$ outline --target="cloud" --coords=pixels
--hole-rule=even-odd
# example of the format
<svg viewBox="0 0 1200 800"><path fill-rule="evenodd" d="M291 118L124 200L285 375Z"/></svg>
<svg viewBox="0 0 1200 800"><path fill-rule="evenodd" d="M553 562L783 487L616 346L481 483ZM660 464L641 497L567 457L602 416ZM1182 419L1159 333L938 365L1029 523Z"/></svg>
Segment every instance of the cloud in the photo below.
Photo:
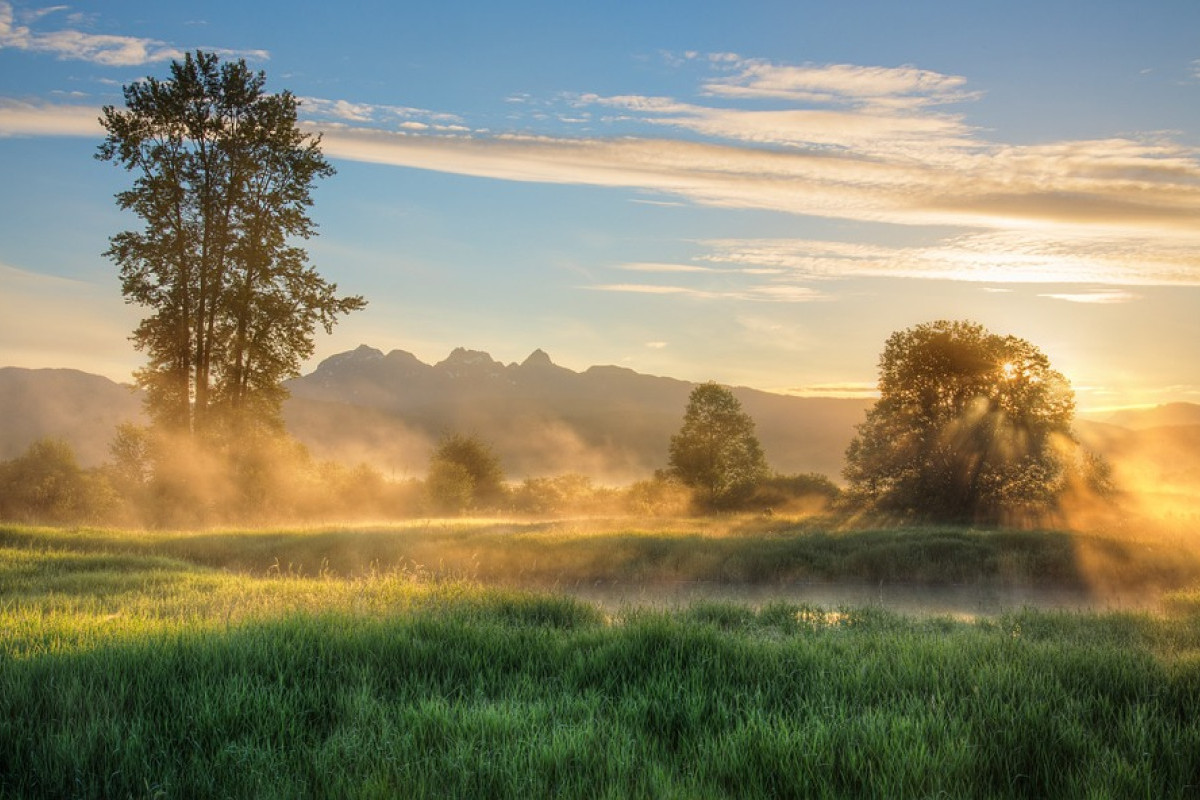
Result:
<svg viewBox="0 0 1200 800"><path fill-rule="evenodd" d="M619 265L618 269L629 271L644 272L663 272L704 273L713 272L715 268L691 264L685 264L650 262L634 262Z"/></svg>
<svg viewBox="0 0 1200 800"><path fill-rule="evenodd" d="M742 268L728 269L692 264L687 264L652 262L632 262L618 265L617 269L626 271L643 272L717 274L726 273L768 275L781 274L783 270L772 268Z"/></svg>
<svg viewBox="0 0 1200 800"><path fill-rule="evenodd" d="M789 280L801 282L885 277L965 281L991 284L984 291L1003 291L996 284L1096 284L1120 286L1200 285L1200 237L1185 234L1164 238L1136 232L1101 234L1062 227L1048 230L1021 230L966 234L944 238L927 245L899 247L885 245L798 239L726 239L705 241L709 251L699 258L710 263L748 268L757 266L783 270ZM1107 302L1116 302L1122 292L1112 292Z"/></svg>
<svg viewBox="0 0 1200 800"><path fill-rule="evenodd" d="M1040 294L1040 297L1076 303L1093 304L1121 304L1139 300L1141 296L1133 293L1118 291L1098 291L1096 292L1074 293Z"/></svg>
<svg viewBox="0 0 1200 800"><path fill-rule="evenodd" d="M55 12L65 10L67 6L57 6L23 14L23 20L18 22L11 3L0 1L0 49L12 49L53 55L62 60L76 60L114 67L137 66L183 58L182 49L168 43L153 39L118 35L96 34L70 28L47 31L36 31L30 26ZM270 56L265 50L216 50L223 55L238 56L265 61ZM67 21L79 24L83 20L73 15Z"/></svg>
<svg viewBox="0 0 1200 800"><path fill-rule="evenodd" d="M862 276L922 277L1001 284L1021 282L1109 285L1191 284L1200 281L1200 151L1159 135L1018 145L988 140L961 118L938 109L977 98L962 77L908 67L775 64L728 54L687 54L678 63L709 70L699 82L699 103L652 95L601 96L587 93L519 106L566 103L577 109L609 111L589 136L494 133L453 113L340 99L303 98L304 129L323 133L323 148L329 157L508 181L617 187L662 198L643 202L677 202L869 223L956 228L962 232L921 247L898 248L811 241L743 242L740 261L724 247L715 249L702 266L739 271L785 270L793 282ZM0 134L94 135L94 110L0 101ZM655 271L696 271L700 264Z"/></svg>
<svg viewBox="0 0 1200 800"><path fill-rule="evenodd" d="M41 103L28 103L0 97L0 137L13 136L73 136L96 137L104 134L98 119L101 111L98 107Z"/></svg>
<svg viewBox="0 0 1200 800"><path fill-rule="evenodd" d="M660 295L673 295L705 300L736 300L766 302L783 302L794 303L819 301L829 299L827 295L809 287L790 285L764 285L750 286L743 289L706 289L671 285L618 283L593 285L582 288L597 291Z"/></svg>
<svg viewBox="0 0 1200 800"><path fill-rule="evenodd" d="M817 384L787 389L786 394L804 397L821 397L864 399L879 397L878 384L866 382L842 382L827 384Z"/></svg>
<svg viewBox="0 0 1200 800"><path fill-rule="evenodd" d="M334 157L505 180L620 187L671 195L704 205L771 210L800 215L911 225L938 225L1015 230L1049 225L1090 227L1094 230L1192 231L1200 208L1200 160L1192 150L1164 141L1113 140L1066 142L1050 146L973 145L950 148L937 145L924 152L884 158L878 145L870 152L844 151L833 153L810 148L787 150L724 142L703 142L642 137L582 138L524 135L421 136L338 125L311 127L325 132L326 152Z"/></svg>
<svg viewBox="0 0 1200 800"><path fill-rule="evenodd" d="M779 65L758 59L741 59L735 55L721 60L735 70L733 75L711 80L704 85L706 92L715 95L740 98L767 98L816 103L831 103L895 109L908 109L978 99L980 93L965 91L966 78L905 66L896 68L842 64Z"/></svg>
<svg viewBox="0 0 1200 800"><path fill-rule="evenodd" d="M749 109L712 107L677 102L669 99L639 96L603 97L585 94L576 101L581 104L595 104L628 112L633 115L624 119L660 126L673 126L717 139L808 148L854 149L863 152L898 152L919 145L949 147L960 146L969 130L958 117L940 114L898 114L891 109L869 110L849 110L817 108Z"/></svg>
<svg viewBox="0 0 1200 800"><path fill-rule="evenodd" d="M462 119L457 115L403 106L352 102L342 99L329 99L305 96L300 98L300 112L306 120L317 123L330 122L340 125L347 123L379 124L393 126L402 130L445 132L469 132L470 128L462 125Z"/></svg>
<svg viewBox="0 0 1200 800"><path fill-rule="evenodd" d="M48 53L63 59L88 61L109 66L131 66L172 59L183 56L180 50L157 40L124 36L91 34L76 30L65 29L47 32L36 32L28 25L17 22L12 3L0 2L0 49L13 49L39 53ZM52 7L25 15L24 20L30 23L40 22L44 17L66 7Z"/></svg>

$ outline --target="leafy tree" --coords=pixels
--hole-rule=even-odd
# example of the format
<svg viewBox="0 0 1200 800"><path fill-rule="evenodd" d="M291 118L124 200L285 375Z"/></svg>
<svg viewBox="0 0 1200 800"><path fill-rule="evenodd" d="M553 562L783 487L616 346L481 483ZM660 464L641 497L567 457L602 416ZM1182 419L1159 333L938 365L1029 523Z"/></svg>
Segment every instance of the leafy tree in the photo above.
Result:
<svg viewBox="0 0 1200 800"><path fill-rule="evenodd" d="M748 497L769 472L761 446L755 435L753 421L730 390L710 381L697 387L691 393L680 431L671 438L669 446L669 472L696 492L698 501L707 508L734 508Z"/></svg>
<svg viewBox="0 0 1200 800"><path fill-rule="evenodd" d="M1068 487L1082 483L1098 489L1104 480L1095 460L1083 455L1071 430L1075 399L1067 379L1051 367L1048 359L1037 347L1017 337L996 335L968 321L935 321L892 334L880 358L879 397L848 449L845 475L853 493L877 509L955 521L998 522L1035 519L1051 511Z"/></svg>
<svg viewBox="0 0 1200 800"><path fill-rule="evenodd" d="M118 501L111 487L102 475L81 468L72 449L66 442L56 439L41 439L32 443L22 455L0 465L0 518L54 524L107 520L114 512Z"/></svg>
<svg viewBox="0 0 1200 800"><path fill-rule="evenodd" d="M500 504L506 495L503 472L498 458L488 445L475 436L455 434L443 438L431 457L428 483L431 497L441 510L460 511L469 508L494 507Z"/></svg>
<svg viewBox="0 0 1200 800"><path fill-rule="evenodd" d="M453 461L436 459L431 462L426 482L426 489L430 502L436 511L443 514L459 514L471 507L474 499L474 482L468 470L462 465Z"/></svg>
<svg viewBox="0 0 1200 800"><path fill-rule="evenodd" d="M119 266L125 300L151 309L131 336L136 346L147 354L148 362L135 376L146 393L148 410L157 425L210 439L224 433L237 439L257 429L279 429L283 379L297 374L302 361L312 354L314 330L319 323L329 333L338 317L365 306L361 297L343 297L308 264L306 252L293 242L313 236L316 227L307 214L314 182L334 172L320 152L319 139L298 131L296 98L290 93L267 94L264 73L252 73L243 61L221 63L217 55L198 51L172 63L168 80L149 78L124 87L125 110L105 106L100 122L108 133L96 156L134 173L132 187L117 194L118 205L141 218L143 229L113 235L107 255Z"/></svg>

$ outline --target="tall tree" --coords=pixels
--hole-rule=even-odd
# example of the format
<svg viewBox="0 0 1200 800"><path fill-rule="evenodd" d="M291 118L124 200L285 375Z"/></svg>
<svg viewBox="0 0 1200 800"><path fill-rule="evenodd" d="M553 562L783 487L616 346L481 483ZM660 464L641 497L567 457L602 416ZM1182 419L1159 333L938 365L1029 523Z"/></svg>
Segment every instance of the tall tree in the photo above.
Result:
<svg viewBox="0 0 1200 800"><path fill-rule="evenodd" d="M284 379L298 373L301 362L313 353L316 325L330 332L338 317L366 305L361 296L338 297L336 285L325 281L308 262L306 252L294 242L312 237L316 227L308 215L314 181L334 173L320 152L320 138L301 133L297 125L297 99L289 93L267 94L264 74L251 72L242 60L222 63L216 55L199 51L171 64L168 80L149 78L124 87L125 110L105 106L100 122L108 133L96 156L121 166L134 175L132 187L117 194L118 205L142 218L143 229L115 234L106 253L119 266L125 300L151 309L131 337L149 361L136 375L155 423L164 428L210 437L279 428Z"/></svg>
<svg viewBox="0 0 1200 800"><path fill-rule="evenodd" d="M680 431L671 438L669 446L669 471L684 484L695 490L702 505L712 508L730 508L745 500L769 473L761 446L755 434L753 421L730 390L713 382L698 385L691 393Z"/></svg>
<svg viewBox="0 0 1200 800"><path fill-rule="evenodd" d="M1104 484L1103 468L1080 449L1071 429L1075 398L1066 377L1051 368L1048 358L1037 347L1018 337L997 335L970 321L935 321L892 334L880 358L879 397L848 449L845 473L852 491L878 509L949 520L995 522L1035 518L1050 512L1069 484L1081 481L1097 489Z"/></svg>

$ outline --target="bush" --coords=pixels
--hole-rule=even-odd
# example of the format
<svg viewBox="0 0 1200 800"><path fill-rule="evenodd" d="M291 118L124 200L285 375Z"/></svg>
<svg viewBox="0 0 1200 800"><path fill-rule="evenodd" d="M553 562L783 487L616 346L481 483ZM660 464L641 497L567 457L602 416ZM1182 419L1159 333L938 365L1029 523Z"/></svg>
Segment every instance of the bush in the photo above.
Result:
<svg viewBox="0 0 1200 800"><path fill-rule="evenodd" d="M117 514L119 499L103 471L81 469L72 448L65 442L55 439L41 439L31 444L24 454L0 466L0 518L16 521L46 524L55 524L111 521Z"/></svg>
<svg viewBox="0 0 1200 800"><path fill-rule="evenodd" d="M833 504L840 497L841 491L827 476L815 473L788 475L776 474L762 481L758 486L747 504L749 508L760 511L775 511L799 513L813 513L821 511Z"/></svg>

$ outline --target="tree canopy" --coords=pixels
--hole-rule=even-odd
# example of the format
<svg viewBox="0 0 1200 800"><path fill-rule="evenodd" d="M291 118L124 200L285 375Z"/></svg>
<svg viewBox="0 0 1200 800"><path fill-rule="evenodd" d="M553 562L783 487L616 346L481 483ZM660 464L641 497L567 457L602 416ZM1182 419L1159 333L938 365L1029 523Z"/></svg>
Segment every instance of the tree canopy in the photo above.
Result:
<svg viewBox="0 0 1200 800"><path fill-rule="evenodd" d="M205 437L240 437L256 429L279 429L284 379L296 375L303 360L311 356L316 325L330 332L338 317L366 305L360 296L343 297L309 265L305 250L294 243L315 235L315 225L307 213L315 180L334 174L320 152L319 138L302 133L297 126L297 99L289 93L266 93L264 74L251 72L242 60L222 63L217 55L199 51L171 64L169 79L147 78L124 87L125 110L105 106L100 121L107 134L96 155L134 174L132 187L117 194L118 205L141 219L142 228L113 235L106 255L119 266L125 300L151 310L130 337L149 361L135 376L146 393L149 413L159 427Z"/></svg>
<svg viewBox="0 0 1200 800"><path fill-rule="evenodd" d="M737 505L751 495L758 484L768 473L765 457L756 435L753 421L730 390L710 381L696 387L691 393L680 431L671 438L669 446L670 473L697 493L697 498L703 505L714 508L727 508Z"/></svg>
<svg viewBox="0 0 1200 800"><path fill-rule="evenodd" d="M1083 482L1095 487L1103 482L1101 467L1080 448L1071 430L1075 398L1066 377L1051 368L1048 358L1036 347L1021 338L994 334L968 321L935 321L894 333L887 341L879 362L879 397L848 449L845 475L853 492L880 510L951 520L993 522L1033 518L1051 511L1068 487Z"/></svg>
<svg viewBox="0 0 1200 800"><path fill-rule="evenodd" d="M472 508L496 507L505 497L504 475L499 459L488 445L473 435L454 434L443 437L431 457L427 486L431 500L442 511L460 511Z"/></svg>

